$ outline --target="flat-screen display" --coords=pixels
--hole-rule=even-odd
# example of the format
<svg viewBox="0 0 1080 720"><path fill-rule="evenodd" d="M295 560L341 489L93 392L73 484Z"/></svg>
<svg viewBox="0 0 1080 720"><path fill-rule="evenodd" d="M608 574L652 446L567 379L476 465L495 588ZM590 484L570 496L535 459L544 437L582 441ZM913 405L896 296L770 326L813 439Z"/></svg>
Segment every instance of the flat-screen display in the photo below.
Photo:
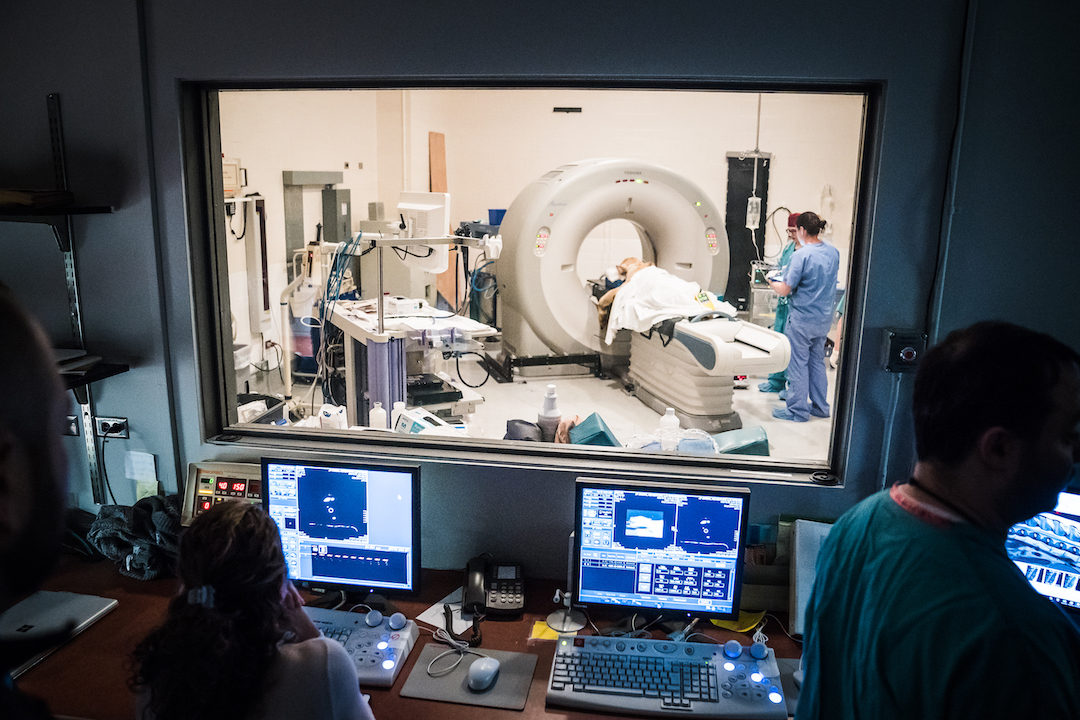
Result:
<svg viewBox="0 0 1080 720"><path fill-rule="evenodd" d="M1061 605L1074 611L1080 611L1080 489L1070 488L1060 493L1057 505L1053 511L1041 513L1030 519L1015 525L1009 530L1006 542L1007 554L1021 570L1036 591Z"/></svg>
<svg viewBox="0 0 1080 720"><path fill-rule="evenodd" d="M738 616L750 490L710 485L579 478L576 485L575 572L576 602L661 611L669 617L698 616L733 619Z"/></svg>
<svg viewBox="0 0 1080 720"><path fill-rule="evenodd" d="M344 590L375 590L413 592L418 589L420 553L419 467L264 459L261 464L265 508L278 525L290 579L321 587Z"/></svg>

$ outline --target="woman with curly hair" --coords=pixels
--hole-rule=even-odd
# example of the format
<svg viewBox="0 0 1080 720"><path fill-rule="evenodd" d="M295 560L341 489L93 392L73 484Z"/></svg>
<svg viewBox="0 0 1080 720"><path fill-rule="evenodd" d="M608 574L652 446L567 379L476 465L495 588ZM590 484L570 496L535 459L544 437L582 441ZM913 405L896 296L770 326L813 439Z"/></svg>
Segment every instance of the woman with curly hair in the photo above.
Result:
<svg viewBox="0 0 1080 720"><path fill-rule="evenodd" d="M224 502L199 515L181 537L177 572L183 586L170 603L165 622L137 646L133 656L135 668L131 681L136 694L139 720L267 720L309 718L337 720L374 719L365 697L360 692L354 664L341 644L322 635L304 612L302 598L288 579L277 526L261 508L242 502Z"/></svg>

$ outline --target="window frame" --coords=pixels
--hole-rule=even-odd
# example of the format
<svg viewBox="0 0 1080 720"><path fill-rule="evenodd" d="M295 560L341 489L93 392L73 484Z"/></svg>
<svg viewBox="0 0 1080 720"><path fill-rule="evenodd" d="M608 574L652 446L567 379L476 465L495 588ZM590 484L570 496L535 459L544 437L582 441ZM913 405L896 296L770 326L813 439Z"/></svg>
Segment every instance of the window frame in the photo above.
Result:
<svg viewBox="0 0 1080 720"><path fill-rule="evenodd" d="M202 441L217 444L238 444L271 449L363 453L391 459L412 458L485 465L533 467L576 471L604 467L636 472L718 477L810 482L831 486L841 484L850 449L854 411L854 383L864 354L851 347L838 369L830 447L825 461L733 455L691 456L605 450L591 446L555 445L472 438L467 446L455 440L319 429L317 436L305 430L237 423L235 404L227 400L236 396L236 374L229 371L233 357L228 306L228 266L225 260L225 208L222 179L218 92L236 90L291 90L496 89L565 88L570 89L846 93L864 96L863 128L854 202L845 317L845 338L861 338L862 312L874 209L872 201L877 186L885 87L883 82L711 82L698 79L633 80L606 78L552 78L471 77L390 77L358 81L180 82L181 138L194 335Z"/></svg>

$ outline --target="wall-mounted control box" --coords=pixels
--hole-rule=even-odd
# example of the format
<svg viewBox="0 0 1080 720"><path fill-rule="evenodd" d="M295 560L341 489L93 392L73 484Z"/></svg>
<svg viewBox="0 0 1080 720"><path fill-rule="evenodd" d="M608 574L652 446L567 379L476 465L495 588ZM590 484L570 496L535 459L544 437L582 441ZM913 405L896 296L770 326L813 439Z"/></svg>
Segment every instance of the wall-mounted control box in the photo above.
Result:
<svg viewBox="0 0 1080 720"><path fill-rule="evenodd" d="M889 372L906 373L915 372L925 350L927 342L927 335L913 331L886 330L884 335L883 350L883 362L885 370Z"/></svg>

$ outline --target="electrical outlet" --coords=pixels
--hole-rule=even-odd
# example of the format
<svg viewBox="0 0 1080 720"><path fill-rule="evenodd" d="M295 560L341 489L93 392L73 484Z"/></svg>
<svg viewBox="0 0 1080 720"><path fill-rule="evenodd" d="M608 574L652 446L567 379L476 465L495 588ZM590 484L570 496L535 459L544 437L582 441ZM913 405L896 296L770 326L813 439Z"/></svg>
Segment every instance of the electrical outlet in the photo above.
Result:
<svg viewBox="0 0 1080 720"><path fill-rule="evenodd" d="M70 436L80 436L79 426L80 428L80 416L68 415L64 431L64 434Z"/></svg>
<svg viewBox="0 0 1080 720"><path fill-rule="evenodd" d="M94 421L95 432L98 437L119 438L129 438L128 426L126 418L96 417Z"/></svg>

